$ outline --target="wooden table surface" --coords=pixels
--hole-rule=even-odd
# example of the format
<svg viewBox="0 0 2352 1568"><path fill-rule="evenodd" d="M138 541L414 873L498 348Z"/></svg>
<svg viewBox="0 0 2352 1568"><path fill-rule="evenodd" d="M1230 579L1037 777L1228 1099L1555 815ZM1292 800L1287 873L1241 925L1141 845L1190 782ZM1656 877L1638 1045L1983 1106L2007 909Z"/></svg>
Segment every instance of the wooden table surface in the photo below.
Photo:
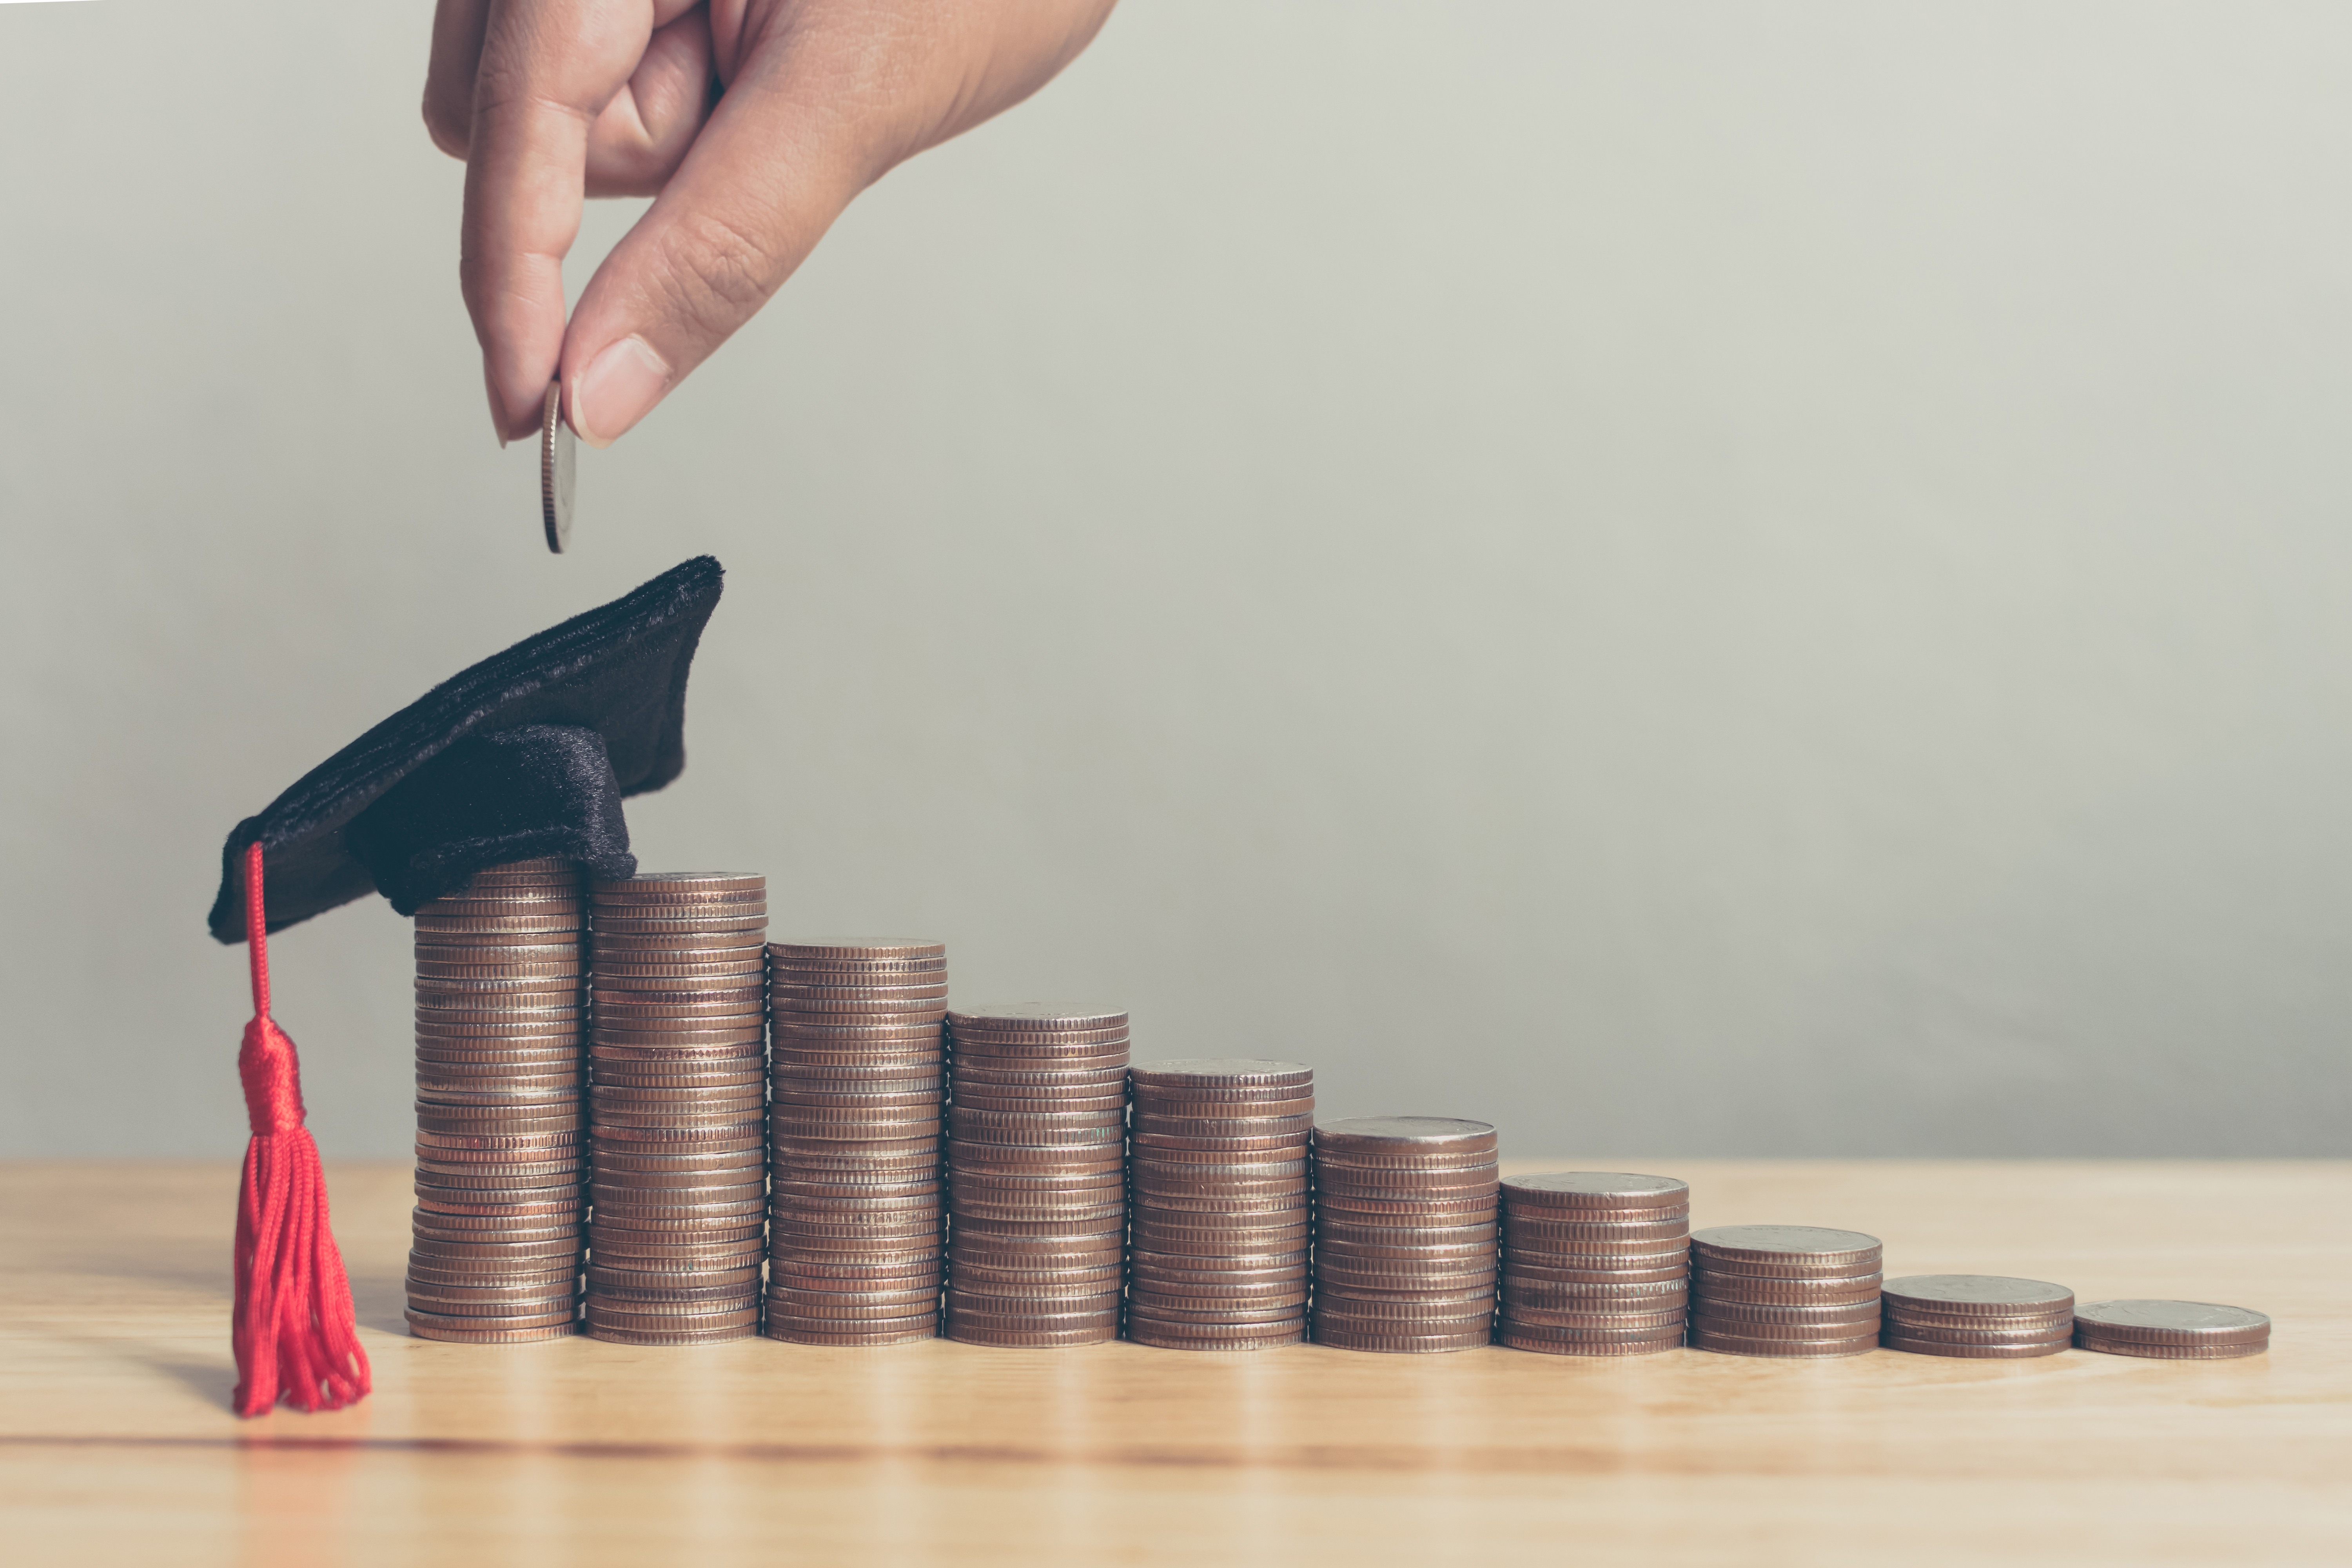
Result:
<svg viewBox="0 0 2352 1568"><path fill-rule="evenodd" d="M2018 1363L1878 1353L1811 1364L1680 1352L1614 1362L1491 1350L1404 1358L1303 1347L1224 1357L1118 1344L1066 1352L997 1351L939 1342L862 1352L747 1342L699 1350L635 1349L580 1340L524 1347L463 1347L405 1338L400 1316L409 1176L397 1163L332 1166L333 1204L375 1373L375 1395L352 1411L240 1422L228 1415L227 1258L235 1172L225 1164L0 1163L0 1559L11 1563L489 1564L1434 1563L1664 1565L2352 1563L2352 1163L1716 1163L1611 1160L1601 1167L1670 1172L1693 1183L1695 1225L1780 1221L1862 1228L1885 1239L1888 1274L1993 1271L2063 1281L2083 1297L2171 1296L2254 1306L2277 1322L2268 1356L2213 1363L2147 1362L2079 1352ZM1570 1159L1510 1169L1593 1167Z"/></svg>

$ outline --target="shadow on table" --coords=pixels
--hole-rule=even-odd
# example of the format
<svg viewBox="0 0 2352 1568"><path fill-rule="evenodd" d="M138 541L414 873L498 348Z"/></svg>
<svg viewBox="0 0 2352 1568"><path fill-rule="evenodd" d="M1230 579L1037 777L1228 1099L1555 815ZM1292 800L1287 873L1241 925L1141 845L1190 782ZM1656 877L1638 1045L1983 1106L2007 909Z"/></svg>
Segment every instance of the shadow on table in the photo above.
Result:
<svg viewBox="0 0 2352 1568"><path fill-rule="evenodd" d="M164 1292L182 1292L200 1300L218 1300L225 1313L231 1297L231 1260L227 1245L202 1247L188 1246L152 1248L130 1258L78 1260L58 1270L62 1275L146 1287Z"/></svg>
<svg viewBox="0 0 2352 1568"><path fill-rule="evenodd" d="M130 1352L128 1358L151 1371L174 1381L204 1402L226 1411L229 1408L236 1380L235 1365L228 1352L226 1335L224 1331L222 1352L217 1359L197 1359L178 1353Z"/></svg>
<svg viewBox="0 0 2352 1568"><path fill-rule="evenodd" d="M352 1281L356 1321L361 1327L405 1337L408 1331L404 1312L406 1301L404 1276L389 1274L353 1275Z"/></svg>

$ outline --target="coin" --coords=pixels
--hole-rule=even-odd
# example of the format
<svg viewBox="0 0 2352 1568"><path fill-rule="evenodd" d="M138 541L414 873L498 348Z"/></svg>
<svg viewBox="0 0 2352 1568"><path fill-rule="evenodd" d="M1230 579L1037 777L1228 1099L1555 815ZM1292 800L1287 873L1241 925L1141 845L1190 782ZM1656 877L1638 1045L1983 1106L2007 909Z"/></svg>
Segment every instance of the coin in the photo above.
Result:
<svg viewBox="0 0 2352 1568"><path fill-rule="evenodd" d="M575 1281L569 1278L541 1285L489 1288L447 1285L413 1279L406 1281L410 1309L449 1316L496 1317L571 1316L576 1307Z"/></svg>
<svg viewBox="0 0 2352 1568"><path fill-rule="evenodd" d="M530 1160L483 1163L418 1159L417 1180L444 1185L487 1191L510 1185L520 1188L560 1184L578 1185L583 1176L576 1151L563 1151L563 1159L551 1161Z"/></svg>
<svg viewBox="0 0 2352 1568"><path fill-rule="evenodd" d="M1668 1282L1685 1287L1690 1279L1686 1261L1677 1255L1639 1267L1600 1267L1601 1260L1563 1260L1577 1266L1554 1267L1549 1255L1532 1255L1510 1250L1506 1241L1508 1276L1520 1280L1546 1285L1628 1286Z"/></svg>
<svg viewBox="0 0 2352 1568"><path fill-rule="evenodd" d="M1255 1091L1280 1088L1294 1089L1311 1095L1315 1070L1306 1063L1265 1058L1166 1058L1131 1064L1128 1075L1139 1089L1204 1098L1224 1098L1227 1090Z"/></svg>
<svg viewBox="0 0 2352 1568"><path fill-rule="evenodd" d="M1037 1332L991 1329L966 1322L959 1324L950 1317L947 1321L946 1335L966 1343L1003 1348L1059 1349L1108 1342L1116 1338L1116 1322L1106 1328L1088 1328L1070 1331Z"/></svg>
<svg viewBox="0 0 2352 1568"><path fill-rule="evenodd" d="M2074 1322L2079 1334L2100 1340L2104 1350L2109 1342L2181 1347L2267 1344L2272 1321L2263 1313L2237 1307L2200 1302L2133 1299L2094 1302L2077 1308Z"/></svg>
<svg viewBox="0 0 2352 1568"><path fill-rule="evenodd" d="M1716 1304L1701 1299L1692 1303L1688 1319L1694 1330L1704 1329L1711 1333L1744 1338L1807 1342L1850 1338L1876 1333L1882 1326L1881 1317L1872 1315L1833 1320L1811 1320L1798 1321L1772 1321L1725 1316L1716 1311Z"/></svg>
<svg viewBox="0 0 2352 1568"><path fill-rule="evenodd" d="M562 554L569 542L574 504L576 461L576 440L561 410L561 378L551 383L545 397L540 451L541 494L544 536L550 552Z"/></svg>
<svg viewBox="0 0 2352 1568"><path fill-rule="evenodd" d="M1750 1279L1759 1286L1769 1284L1808 1284L1834 1287L1843 1282L1880 1279L1879 1266L1874 1260L1862 1263L1816 1266L1769 1262L1753 1263L1692 1253L1692 1267L1732 1286Z"/></svg>
<svg viewBox="0 0 2352 1568"><path fill-rule="evenodd" d="M953 1035L960 1049L977 1056L1009 1058L1052 1058L1076 1055L1109 1054L1124 1058L1132 1041L1127 1026L1100 1030L1071 1030L1056 1032L988 1029L971 1023L954 1026Z"/></svg>
<svg viewBox="0 0 2352 1568"><path fill-rule="evenodd" d="M1432 1173L1449 1171L1482 1171L1492 1176L1496 1171L1496 1149L1474 1145L1456 1149L1438 1148L1421 1150L1407 1144L1403 1152L1378 1152L1373 1146L1335 1146L1328 1142L1318 1145L1318 1168L1342 1178L1359 1173L1358 1179L1391 1170L1405 1169Z"/></svg>
<svg viewBox="0 0 2352 1568"><path fill-rule="evenodd" d="M1201 1352L1247 1352L1301 1342L1304 1329L1299 1325L1267 1325L1279 1331L1245 1338L1231 1338L1232 1331L1214 1338L1190 1338L1146 1317L1130 1317L1127 1336L1133 1342L1156 1348Z"/></svg>
<svg viewBox="0 0 2352 1568"><path fill-rule="evenodd" d="M677 1019L677 1028L659 1028L660 1020L650 1019L624 1027L598 1025L593 1033L595 1047L653 1047L636 1052L633 1059L711 1059L729 1055L756 1058L765 1032L755 1014L747 1022L736 1026L720 1027L694 1019ZM691 1051L689 1047L744 1047L735 1052ZM623 1052L591 1051L591 1055L623 1059Z"/></svg>
<svg viewBox="0 0 2352 1568"><path fill-rule="evenodd" d="M704 1312L683 1313L633 1310L617 1302L591 1308L588 1321L596 1327L654 1332L690 1331L703 1334L716 1331L755 1328L760 1315L757 1306Z"/></svg>
<svg viewBox="0 0 2352 1568"><path fill-rule="evenodd" d="M1195 1225L1174 1225L1143 1206L1131 1205L1130 1234L1137 1247L1194 1256L1215 1253L1246 1256L1297 1249L1307 1244L1310 1229L1307 1214L1283 1217L1265 1226L1204 1222ZM1200 1219L1197 1215L1181 1217Z"/></svg>
<svg viewBox="0 0 2352 1568"><path fill-rule="evenodd" d="M1635 1326L1604 1327L1572 1324L1512 1323L1508 1330L1514 1336L1549 1343L1593 1347L1633 1345L1649 1349L1672 1348L1685 1339L1685 1324L1670 1321Z"/></svg>
<svg viewBox="0 0 2352 1568"><path fill-rule="evenodd" d="M1801 1339L1776 1339L1725 1334L1699 1326L1695 1319L1686 1341L1691 1348L1750 1356L1794 1358L1828 1358L1864 1354L1878 1348L1880 1340L1875 1332L1857 1337Z"/></svg>
<svg viewBox="0 0 2352 1568"><path fill-rule="evenodd" d="M1503 1184L1512 1203L1532 1209L1636 1208L1687 1205L1688 1184L1677 1178L1622 1173L1560 1172L1511 1177Z"/></svg>
<svg viewBox="0 0 2352 1568"><path fill-rule="evenodd" d="M1494 1150L1496 1134L1491 1123L1456 1119L1427 1117L1372 1117L1344 1120L1317 1127L1316 1146L1319 1153L1356 1152L1391 1155L1441 1152Z"/></svg>
<svg viewBox="0 0 2352 1568"><path fill-rule="evenodd" d="M1825 1280L1769 1280L1752 1277L1716 1275L1705 1269L1692 1268L1690 1276L1694 1295L1720 1300L1794 1304L1876 1300L1881 1279L1875 1274L1857 1278Z"/></svg>
<svg viewBox="0 0 2352 1568"><path fill-rule="evenodd" d="M1970 1359L2033 1359L2059 1353L2074 1346L2071 1336L2046 1341L2007 1343L1969 1343L1924 1340L1900 1334L1890 1328L1881 1341L1884 1348L1905 1352Z"/></svg>
<svg viewBox="0 0 2352 1568"><path fill-rule="evenodd" d="M2236 1359L2266 1353L2268 1341L2189 1345L2105 1338L2084 1334L2076 1336L2076 1348L2105 1353L2148 1359L2182 1360L2210 1360Z"/></svg>
<svg viewBox="0 0 2352 1568"><path fill-rule="evenodd" d="M1059 1008L1030 1004L986 1005L959 1009L950 1014L950 1023L961 1032L963 1028L1027 1031L1094 1031L1126 1028L1129 1025L1128 1013Z"/></svg>
<svg viewBox="0 0 2352 1568"><path fill-rule="evenodd" d="M856 1331L838 1332L772 1315L764 1330L768 1337L782 1342L805 1345L864 1348L881 1347L937 1338L936 1314L906 1321L911 1327L895 1331L869 1327Z"/></svg>
<svg viewBox="0 0 2352 1568"><path fill-rule="evenodd" d="M958 1090L954 1101L965 1110L995 1110L999 1112L1023 1112L1034 1107L1034 1100L1023 1096L991 1096L967 1085ZM1118 1110L1120 1101L1114 1096L1083 1096L1067 1101L1071 1110Z"/></svg>
<svg viewBox="0 0 2352 1568"><path fill-rule="evenodd" d="M422 1209L446 1214L522 1216L545 1214L578 1213L584 1202L576 1189L555 1188L538 1193L480 1193L438 1187L420 1181L413 1185Z"/></svg>
<svg viewBox="0 0 2352 1568"><path fill-rule="evenodd" d="M2015 1333L2073 1334L2074 1323L2072 1310L2035 1316L1976 1317L1924 1312L1915 1309L1890 1306L1886 1309L1888 1320L1929 1335L1979 1331Z"/></svg>
<svg viewBox="0 0 2352 1568"><path fill-rule="evenodd" d="M1318 1318L1312 1335L1316 1343L1332 1348L1387 1353L1432 1353L1475 1348L1491 1343L1491 1333L1486 1328L1446 1334L1412 1335L1324 1326Z"/></svg>
<svg viewBox="0 0 2352 1568"><path fill-rule="evenodd" d="M596 879L589 883L589 891L599 900L652 900L701 896L765 897L765 875L753 873L694 871L648 872L640 870L628 879Z"/></svg>
<svg viewBox="0 0 2352 1568"><path fill-rule="evenodd" d="M676 930L639 932L615 929L615 917L605 916L597 921L597 952L622 966L656 963L709 963L727 965L761 964L764 951L756 939L763 933L762 922L753 918L741 922L750 929L738 931L714 930L708 925L687 922Z"/></svg>
<svg viewBox="0 0 2352 1568"><path fill-rule="evenodd" d="M621 1344L651 1347L683 1347L720 1342L754 1337L759 1333L756 1326L730 1327L711 1331L662 1333L604 1325L590 1320L583 1331L588 1338Z"/></svg>
<svg viewBox="0 0 2352 1568"><path fill-rule="evenodd" d="M415 1023L414 1037L418 1049L436 1052L488 1049L544 1052L569 1048L585 1037L586 1030L582 1021L569 1018L541 1023L516 1016L494 1016L488 1020L419 1017Z"/></svg>
<svg viewBox="0 0 2352 1568"><path fill-rule="evenodd" d="M945 964L944 943L919 939L874 939L856 942L772 942L769 950L778 960L789 963L814 963L830 961L931 960Z"/></svg>
<svg viewBox="0 0 2352 1568"><path fill-rule="evenodd" d="M555 1326L530 1330L471 1330L446 1328L430 1320L421 1320L416 1314L407 1314L411 1334L416 1338L454 1342L509 1344L572 1338L577 1331L575 1325L568 1321Z"/></svg>
<svg viewBox="0 0 2352 1568"><path fill-rule="evenodd" d="M1606 1249L1622 1251L1654 1251L1666 1249L1688 1236L1686 1221L1608 1224L1565 1220L1552 1221L1528 1217L1527 1211L1513 1207L1510 1226L1514 1238L1525 1240L1530 1250L1570 1250L1589 1255Z"/></svg>
<svg viewBox="0 0 2352 1568"><path fill-rule="evenodd" d="M505 895L475 897L466 891L426 901L418 907L418 917L505 917L581 913L585 905L575 889L532 889Z"/></svg>
<svg viewBox="0 0 2352 1568"><path fill-rule="evenodd" d="M1881 1308L1875 1297L1862 1301L1819 1306L1708 1300L1698 1309L1717 1321L1722 1331L1741 1332L1733 1324L1743 1321L1792 1327L1820 1326L1822 1335L1832 1337L1844 1332L1859 1332L1863 1327L1881 1321Z"/></svg>
<svg viewBox="0 0 2352 1568"><path fill-rule="evenodd" d="M584 922L580 914L527 914L490 917L466 917L421 914L415 917L421 942L427 933L435 933L434 941L444 935L503 933L535 933L541 941L554 933L580 931Z"/></svg>
<svg viewBox="0 0 2352 1568"><path fill-rule="evenodd" d="M943 959L843 961L831 964L797 963L777 955L772 943L768 951L768 968L772 978L782 984L816 986L930 984L942 982L948 971Z"/></svg>
<svg viewBox="0 0 2352 1568"><path fill-rule="evenodd" d="M2074 1336L2070 1325L2042 1326L2028 1329L1948 1329L1918 1325L1889 1315L1883 1324L1884 1334L1934 1344L1969 1345L2071 1344Z"/></svg>
<svg viewBox="0 0 2352 1568"><path fill-rule="evenodd" d="M1310 1142L1318 1193L1375 1198L1394 1193L1400 1180L1409 1180L1412 1192L1439 1198L1477 1198L1493 1203L1498 1198L1496 1169L1491 1162L1482 1165L1426 1165L1406 1163L1344 1168L1324 1156L1320 1149ZM1257 1158L1289 1157L1260 1154ZM1187 1140L1196 1144L1209 1140Z"/></svg>
<svg viewBox="0 0 2352 1568"><path fill-rule="evenodd" d="M1882 1250L1879 1239L1863 1233L1808 1226L1782 1225L1749 1225L1712 1227L1691 1235L1694 1258L1736 1270L1742 1264L1783 1265L1820 1268L1874 1267Z"/></svg>
<svg viewBox="0 0 2352 1568"><path fill-rule="evenodd" d="M1495 1342L1505 1347L1541 1353L1589 1355L1625 1355L1646 1354L1682 1347L1685 1342L1685 1332L1679 1329L1664 1331L1654 1335L1638 1335L1621 1340L1567 1340L1549 1338L1539 1330L1517 1328L1507 1322L1497 1321Z"/></svg>

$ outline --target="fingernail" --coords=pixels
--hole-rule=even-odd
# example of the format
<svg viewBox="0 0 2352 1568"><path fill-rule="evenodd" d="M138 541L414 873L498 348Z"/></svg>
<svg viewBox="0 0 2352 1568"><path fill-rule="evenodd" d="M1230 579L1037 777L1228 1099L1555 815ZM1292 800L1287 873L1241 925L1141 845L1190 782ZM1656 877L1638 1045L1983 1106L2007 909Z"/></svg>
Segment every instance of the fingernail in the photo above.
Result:
<svg viewBox="0 0 2352 1568"><path fill-rule="evenodd" d="M496 382L486 356L483 368L485 390L488 407L492 415L494 428L501 451L509 445L506 416Z"/></svg>
<svg viewBox="0 0 2352 1568"><path fill-rule="evenodd" d="M643 340L630 335L612 343L598 354L572 389L571 414L572 427L581 439L598 448L604 448L645 416L666 392L672 379L669 368Z"/></svg>

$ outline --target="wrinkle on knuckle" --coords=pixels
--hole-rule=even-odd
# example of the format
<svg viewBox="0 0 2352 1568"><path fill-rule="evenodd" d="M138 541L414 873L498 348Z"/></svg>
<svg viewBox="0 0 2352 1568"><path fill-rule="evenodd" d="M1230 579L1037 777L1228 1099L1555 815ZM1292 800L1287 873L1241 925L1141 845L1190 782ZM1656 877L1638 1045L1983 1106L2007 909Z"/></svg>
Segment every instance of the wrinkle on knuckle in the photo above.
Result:
<svg viewBox="0 0 2352 1568"><path fill-rule="evenodd" d="M775 289L775 259L769 245L726 219L703 214L685 223L663 253L657 283L662 294L680 316L711 337L723 337L761 307Z"/></svg>
<svg viewBox="0 0 2352 1568"><path fill-rule="evenodd" d="M477 75L470 109L476 118L493 115L529 117L550 115L586 121L594 120L594 114L585 108L550 95L534 74L485 59Z"/></svg>

